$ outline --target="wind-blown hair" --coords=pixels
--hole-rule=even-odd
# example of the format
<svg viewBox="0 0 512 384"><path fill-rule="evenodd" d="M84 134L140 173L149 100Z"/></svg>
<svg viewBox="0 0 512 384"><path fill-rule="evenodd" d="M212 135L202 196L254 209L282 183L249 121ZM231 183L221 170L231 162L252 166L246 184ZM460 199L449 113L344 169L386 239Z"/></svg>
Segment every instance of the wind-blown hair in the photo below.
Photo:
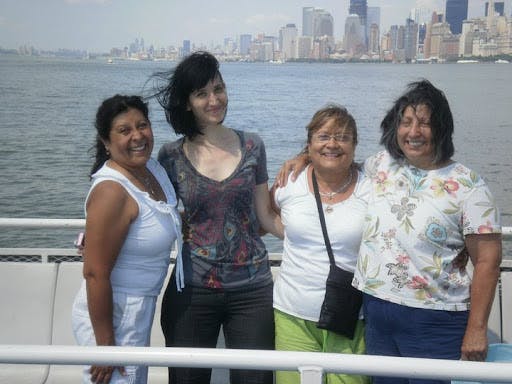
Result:
<svg viewBox="0 0 512 384"><path fill-rule="evenodd" d="M178 64L174 70L155 73L152 77L157 81L155 97L164 110L167 122L173 127L176 134L181 134L191 139L200 134L202 134L192 111L188 110L189 97L191 93L206 86L211 81L218 77L223 81L222 77L219 70L219 61L211 54L204 51L198 51L187 56Z"/></svg>
<svg viewBox="0 0 512 384"><path fill-rule="evenodd" d="M337 104L331 103L320 109L314 114L310 122L306 127L307 133L307 144L311 143L312 137L320 128L330 120L333 119L338 127L342 128L353 135L353 144L357 145L358 140L357 135L357 128L355 120L345 107Z"/></svg>
<svg viewBox="0 0 512 384"><path fill-rule="evenodd" d="M396 100L393 106L387 113L381 123L382 136L380 142L386 149L394 159L401 159L405 158L404 154L398 144L397 135L397 131L405 110L409 106L415 108L419 105L425 105L429 108L431 113L430 122L434 152L433 164L440 164L450 159L454 153L454 147L452 137L454 130L453 118L448 101L443 92L435 87L427 80L424 79L420 81L409 83L406 92Z"/></svg>
<svg viewBox="0 0 512 384"><path fill-rule="evenodd" d="M120 114L126 112L130 109L136 109L140 111L149 122L149 113L147 104L142 99L140 96L128 96L116 94L115 96L105 99L99 107L96 114L95 127L97 132L95 142L90 151L95 151L94 159L95 159L89 175L91 177L110 157L106 150L104 142L110 141L110 134L112 127L113 120Z"/></svg>

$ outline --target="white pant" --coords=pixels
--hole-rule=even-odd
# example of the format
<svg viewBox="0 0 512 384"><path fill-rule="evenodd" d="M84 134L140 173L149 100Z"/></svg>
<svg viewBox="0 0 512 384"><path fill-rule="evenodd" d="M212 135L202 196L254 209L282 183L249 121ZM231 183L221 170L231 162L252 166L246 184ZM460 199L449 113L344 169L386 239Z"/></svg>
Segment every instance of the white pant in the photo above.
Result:
<svg viewBox="0 0 512 384"><path fill-rule="evenodd" d="M113 322L116 346L149 346L151 330L155 309L157 297L149 296L136 296L128 295L124 293L113 292ZM90 319L88 310L85 283L84 281L74 301L72 312L72 325L75 338L78 344L84 346L92 346L96 345L94 333ZM147 384L147 366L125 366L126 376L122 376L116 369L111 378L110 384ZM89 370L91 366L84 366L83 384L91 384Z"/></svg>

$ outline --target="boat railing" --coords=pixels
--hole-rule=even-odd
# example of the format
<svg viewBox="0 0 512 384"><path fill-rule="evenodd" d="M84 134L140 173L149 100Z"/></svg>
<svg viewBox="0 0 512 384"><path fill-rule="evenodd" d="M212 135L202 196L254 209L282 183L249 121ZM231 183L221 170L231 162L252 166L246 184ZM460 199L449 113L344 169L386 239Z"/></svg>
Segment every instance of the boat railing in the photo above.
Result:
<svg viewBox="0 0 512 384"><path fill-rule="evenodd" d="M61 261L81 261L81 256L77 255L76 249L72 248L27 248L17 247L15 248L0 248L0 262L3 261L13 260L50 262ZM84 229L85 225L85 219L58 219L36 218L0 218L0 228L4 227L17 228L32 228L49 229L53 228ZM506 226L502 228L502 234L504 241L512 241L512 227ZM278 265L282 255L273 252L269 256L271 261L274 265ZM501 268L512 268L512 264L504 263ZM5 259L9 257L12 259Z"/></svg>
<svg viewBox="0 0 512 384"><path fill-rule="evenodd" d="M325 373L338 373L448 380L452 379L474 381L509 382L512 375L512 365L501 362L485 363L475 362L371 356L346 355L322 353L245 350L239 350L219 348L215 349L201 349L147 347L143 348L111 347L83 347L72 345L46 345L14 344L4 343L0 339L0 364L22 364L58 366L92 364L127 365L146 365L152 367L190 367L283 370L299 371L302 383L320 384ZM492 342L512 343L512 258L505 257L501 266L500 283L489 322L490 331L496 337ZM0 269L3 261L22 261L42 264L59 263L67 261L81 261L81 256L77 255L76 249L46 248L0 248ZM24 219L0 218L0 227L39 228L69 228L84 229L85 219ZM503 241L512 241L512 227L503 227ZM272 263L278 268L281 256L273 252L270 257ZM0 383L2 375L0 365Z"/></svg>
<svg viewBox="0 0 512 384"><path fill-rule="evenodd" d="M302 384L322 384L324 373L335 373L356 374L376 376L401 377L446 380L462 380L510 383L512 375L512 364L503 362L480 362L433 359L324 353L279 351L245 350L236 349L125 347L88 347L66 346L16 345L0 345L0 363L19 364L47 364L66 365L101 364L118 366L133 365L186 367L278 370L299 371Z"/></svg>

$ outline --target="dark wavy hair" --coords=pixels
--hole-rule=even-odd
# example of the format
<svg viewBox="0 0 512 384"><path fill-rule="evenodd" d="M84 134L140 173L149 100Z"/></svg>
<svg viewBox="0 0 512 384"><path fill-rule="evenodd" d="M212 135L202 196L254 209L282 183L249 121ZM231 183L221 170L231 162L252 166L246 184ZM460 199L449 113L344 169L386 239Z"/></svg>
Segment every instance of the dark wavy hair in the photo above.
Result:
<svg viewBox="0 0 512 384"><path fill-rule="evenodd" d="M94 163L89 174L90 178L109 158L103 141L110 141L110 135L113 120L120 114L125 112L132 108L140 111L149 122L149 116L148 105L144 102L140 96L128 96L116 94L115 96L105 99L99 107L96 114L95 127L97 132L95 142L91 150L95 152L94 157Z"/></svg>
<svg viewBox="0 0 512 384"><path fill-rule="evenodd" d="M200 128L197 123L192 111L187 110L190 94L195 91L204 87L208 82L214 80L217 76L223 81L222 77L219 70L219 62L210 52L198 51L187 56L178 64L174 70L156 73L151 76L156 82L156 92L153 96L163 108L165 112L166 119L172 127L176 134L181 134L191 139L202 133Z"/></svg>
<svg viewBox="0 0 512 384"><path fill-rule="evenodd" d="M454 153L454 147L452 138L454 130L453 116L449 106L448 100L443 92L431 84L428 80L422 79L420 81L409 83L405 93L396 100L393 106L387 113L381 123L382 136L380 142L386 149L394 159L401 159L405 158L404 154L398 144L397 135L397 131L405 110L409 106L416 107L419 105L425 105L431 110L430 124L432 132L432 137L434 152L433 164L438 164L442 163L450 159Z"/></svg>

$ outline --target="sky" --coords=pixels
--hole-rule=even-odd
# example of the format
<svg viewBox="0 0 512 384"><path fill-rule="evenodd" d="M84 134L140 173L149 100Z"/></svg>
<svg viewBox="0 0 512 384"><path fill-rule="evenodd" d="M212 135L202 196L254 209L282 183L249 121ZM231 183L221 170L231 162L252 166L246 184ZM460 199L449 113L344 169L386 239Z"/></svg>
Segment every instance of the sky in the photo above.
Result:
<svg viewBox="0 0 512 384"><path fill-rule="evenodd" d="M208 47L220 43L227 37L235 39L241 34L260 34L278 36L279 29L289 23L294 23L301 34L302 26L302 8L307 6L322 8L331 13L334 19L334 33L336 40L341 40L350 0L215 0L8 0L0 0L0 48L13 49L25 45L44 50L54 50L60 48L86 50L92 52L108 52L112 47L121 48L127 46L137 38L143 38L147 47L151 44L155 47L182 46L183 40L189 40L197 46L202 45ZM381 6L381 32L387 31L390 25L403 25L411 8L421 7L444 12L445 0L368 0L368 6ZM482 16L485 0L469 0L469 17ZM506 0L506 14L510 16L512 0Z"/></svg>

